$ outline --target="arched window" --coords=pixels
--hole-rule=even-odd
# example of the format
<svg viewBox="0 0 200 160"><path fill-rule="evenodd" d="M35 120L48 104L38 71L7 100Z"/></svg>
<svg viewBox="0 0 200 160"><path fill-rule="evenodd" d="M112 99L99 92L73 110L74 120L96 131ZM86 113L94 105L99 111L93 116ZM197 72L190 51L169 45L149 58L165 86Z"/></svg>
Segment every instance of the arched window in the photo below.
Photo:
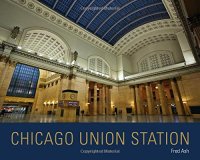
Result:
<svg viewBox="0 0 200 160"><path fill-rule="evenodd" d="M34 67L29 66L22 64L17 64L11 80L7 93L7 96L24 97L30 98L34 98L36 90L39 77L39 69Z"/></svg>
<svg viewBox="0 0 200 160"><path fill-rule="evenodd" d="M36 53L41 56L48 58L52 60L57 60L61 62L69 62L70 60L70 48L68 44L62 39L58 36L55 34L44 29L32 29L32 28L24 31L22 38L20 42L20 47L21 45L22 49L27 51L31 53Z"/></svg>
<svg viewBox="0 0 200 160"><path fill-rule="evenodd" d="M138 63L138 67L140 72L143 72L156 69L159 68L160 68L174 64L174 60L171 52L169 51L157 51L153 52L143 57Z"/></svg>
<svg viewBox="0 0 200 160"><path fill-rule="evenodd" d="M97 72L99 74L107 76L110 76L110 67L106 61L102 58L97 56L93 56L89 58L88 61L88 69L91 71Z"/></svg>

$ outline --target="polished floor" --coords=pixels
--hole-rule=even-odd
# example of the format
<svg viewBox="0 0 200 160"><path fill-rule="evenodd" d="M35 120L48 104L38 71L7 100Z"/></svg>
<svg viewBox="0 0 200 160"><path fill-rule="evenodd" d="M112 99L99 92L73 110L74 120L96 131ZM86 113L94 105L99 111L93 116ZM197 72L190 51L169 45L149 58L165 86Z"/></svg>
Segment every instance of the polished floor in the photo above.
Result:
<svg viewBox="0 0 200 160"><path fill-rule="evenodd" d="M151 123L180 123L184 122L189 123L196 122L200 122L200 116L197 117L193 116L166 116L154 115L150 116L144 115L128 115L126 116L114 115L112 116L77 116L75 120L72 121L75 122L108 122L113 123L117 122L121 123L125 122L138 123L136 122ZM57 116L49 115L43 115L17 114L8 114L4 116L1 116L0 119L0 123L21 123L28 122L32 123L36 122L41 123L47 123L66 122L73 122L70 120L60 120L55 117Z"/></svg>

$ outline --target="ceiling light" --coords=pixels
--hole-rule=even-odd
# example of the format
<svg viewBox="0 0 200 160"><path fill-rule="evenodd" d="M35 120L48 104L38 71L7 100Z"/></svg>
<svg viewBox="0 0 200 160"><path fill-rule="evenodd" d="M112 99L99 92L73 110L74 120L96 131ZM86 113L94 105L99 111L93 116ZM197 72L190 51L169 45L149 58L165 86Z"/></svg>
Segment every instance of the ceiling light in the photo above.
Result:
<svg viewBox="0 0 200 160"><path fill-rule="evenodd" d="M23 48L20 46L16 47L21 50Z"/></svg>

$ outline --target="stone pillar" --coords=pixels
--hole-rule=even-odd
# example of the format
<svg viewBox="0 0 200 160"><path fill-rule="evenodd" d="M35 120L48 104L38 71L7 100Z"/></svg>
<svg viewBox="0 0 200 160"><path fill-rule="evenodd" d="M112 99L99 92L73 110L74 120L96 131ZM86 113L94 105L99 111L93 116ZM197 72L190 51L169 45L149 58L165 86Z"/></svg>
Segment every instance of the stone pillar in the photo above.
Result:
<svg viewBox="0 0 200 160"><path fill-rule="evenodd" d="M162 111L162 115L169 115L170 111L169 113L169 109L167 105L166 96L165 95L163 86L161 80L158 84L158 89L160 101Z"/></svg>
<svg viewBox="0 0 200 160"><path fill-rule="evenodd" d="M14 62L13 62L10 61L6 63L6 67L4 68L3 73L5 75L1 76L4 78L1 79L0 92L0 109L3 106L4 100L6 96L8 88L9 88L10 80L11 82L12 77L15 67L16 63Z"/></svg>
<svg viewBox="0 0 200 160"><path fill-rule="evenodd" d="M107 102L108 114L112 114L111 101L111 92L112 86L109 86L107 87L108 91L108 101Z"/></svg>
<svg viewBox="0 0 200 160"><path fill-rule="evenodd" d="M136 114L136 97L135 90L134 86L129 86L131 90L131 96L133 101L131 103L132 110L132 114Z"/></svg>
<svg viewBox="0 0 200 160"><path fill-rule="evenodd" d="M139 90L139 85L136 85L135 87L136 99L137 113L138 115L142 114L142 107L140 95Z"/></svg>
<svg viewBox="0 0 200 160"><path fill-rule="evenodd" d="M97 115L97 83L95 83L94 86L94 92L93 105L93 115Z"/></svg>
<svg viewBox="0 0 200 160"><path fill-rule="evenodd" d="M38 112L39 114L43 114L44 112L44 106L45 108L44 101L45 100L44 97L45 96L44 93L45 89L43 88L38 88L38 98L36 104L37 105L39 105L35 107L38 107Z"/></svg>
<svg viewBox="0 0 200 160"><path fill-rule="evenodd" d="M88 101L89 103L88 99L89 101L89 82L90 81L86 80L86 87L85 92L86 90L85 97L85 114L89 114L89 106Z"/></svg>
<svg viewBox="0 0 200 160"><path fill-rule="evenodd" d="M174 100L176 105L176 108L178 115L185 115L184 108L180 93L177 83L176 79L172 79L171 82L171 84L174 96Z"/></svg>
<svg viewBox="0 0 200 160"><path fill-rule="evenodd" d="M31 114L39 113L39 114L43 113L42 110L43 112L44 102L44 95L45 97L44 92L44 84L42 84L40 80L39 81L36 91L35 98L32 109Z"/></svg>
<svg viewBox="0 0 200 160"><path fill-rule="evenodd" d="M0 79L0 89L2 85L6 75L9 68L9 64L10 66L8 59L9 58L4 57L0 57L0 76L1 74Z"/></svg>
<svg viewBox="0 0 200 160"><path fill-rule="evenodd" d="M105 105L106 107L105 98L105 85L103 85L102 88L102 114L105 115Z"/></svg>
<svg viewBox="0 0 200 160"><path fill-rule="evenodd" d="M105 85L105 114L108 115L108 88L107 87L109 86Z"/></svg>
<svg viewBox="0 0 200 160"><path fill-rule="evenodd" d="M145 86L146 90L147 100L148 108L148 112L150 115L155 114L155 111L153 98L152 91L150 83L147 83Z"/></svg>
<svg viewBox="0 0 200 160"><path fill-rule="evenodd" d="M103 101L103 95L102 97L103 93L103 88L99 88L99 114L102 115L103 113L103 105L102 107Z"/></svg>

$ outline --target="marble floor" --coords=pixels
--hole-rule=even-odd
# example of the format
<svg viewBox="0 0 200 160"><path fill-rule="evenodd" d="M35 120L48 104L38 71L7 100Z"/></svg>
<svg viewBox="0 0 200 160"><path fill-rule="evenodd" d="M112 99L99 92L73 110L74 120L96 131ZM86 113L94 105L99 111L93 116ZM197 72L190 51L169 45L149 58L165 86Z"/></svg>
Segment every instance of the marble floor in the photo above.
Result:
<svg viewBox="0 0 200 160"><path fill-rule="evenodd" d="M73 122L84 122L82 123L89 122L106 122L113 123L117 122L121 123L126 122L135 123L139 122L148 123L174 123L180 123L184 122L189 123L196 122L200 122L200 116L197 117L193 116L169 116L151 115L153 116L147 115L130 115L124 116L116 115L113 115L109 116L77 116L76 119L73 120ZM72 122L72 120L60 120L55 117L57 116L49 115L43 115L17 114L8 114L4 116L1 116L0 119L0 123L21 123L28 122L32 123L36 122L41 123L47 123L66 122Z"/></svg>

